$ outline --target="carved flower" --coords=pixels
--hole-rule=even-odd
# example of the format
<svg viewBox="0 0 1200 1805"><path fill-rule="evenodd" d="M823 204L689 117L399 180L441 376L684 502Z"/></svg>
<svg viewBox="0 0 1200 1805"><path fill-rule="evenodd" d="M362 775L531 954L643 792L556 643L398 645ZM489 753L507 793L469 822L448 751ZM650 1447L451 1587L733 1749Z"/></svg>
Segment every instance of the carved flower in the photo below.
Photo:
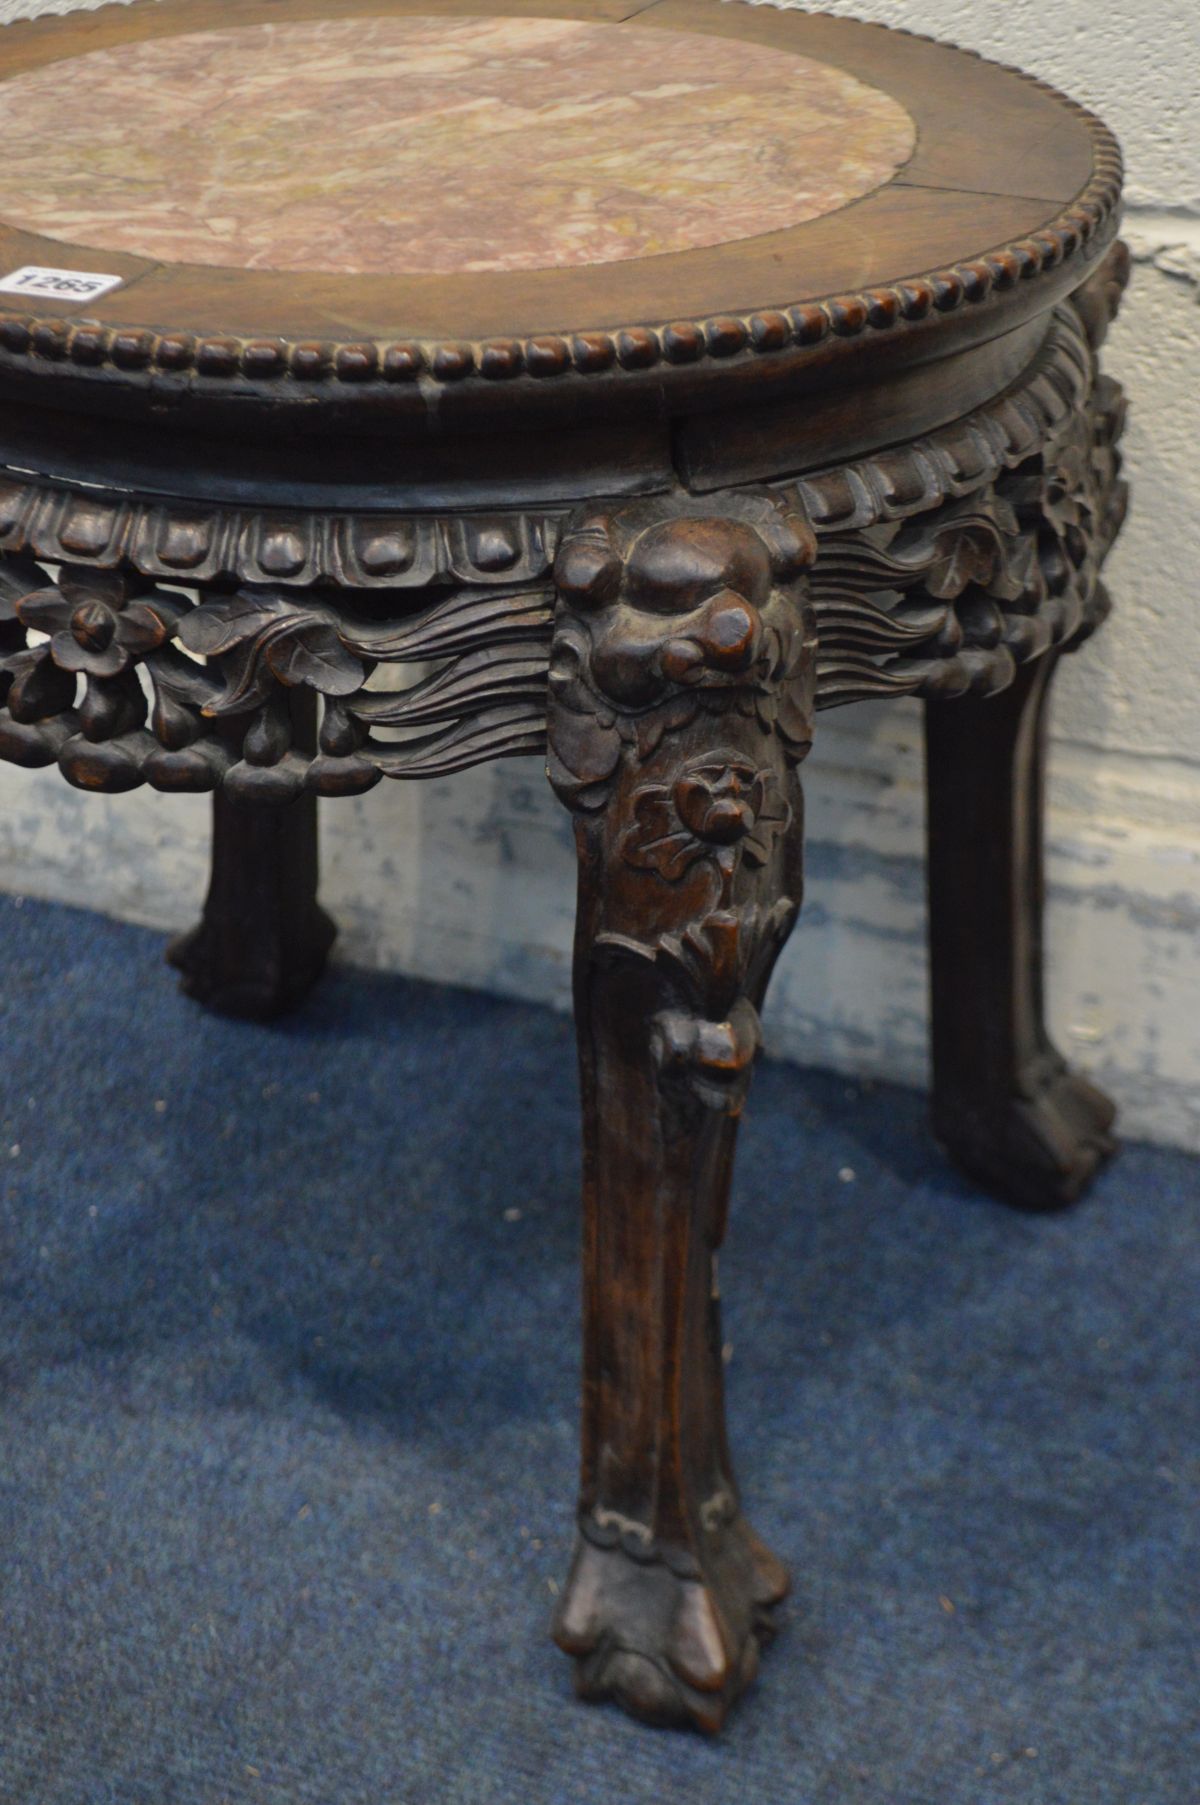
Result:
<svg viewBox="0 0 1200 1805"><path fill-rule="evenodd" d="M186 606L182 599L157 592L130 600L126 596L124 579L117 573L91 572L81 575L64 568L57 585L33 591L16 603L16 613L25 627L49 635L48 655L59 669L70 674L82 673L95 678L113 678L131 664L162 648L173 637Z"/></svg>
<svg viewBox="0 0 1200 1805"><path fill-rule="evenodd" d="M670 883L680 880L695 861L712 857L728 872L742 855L757 866L765 864L775 839L787 827L792 813L775 772L756 768L742 758L708 758L687 764L671 784L646 785L634 795L634 824L627 832L621 848L627 861L637 869L653 870Z"/></svg>

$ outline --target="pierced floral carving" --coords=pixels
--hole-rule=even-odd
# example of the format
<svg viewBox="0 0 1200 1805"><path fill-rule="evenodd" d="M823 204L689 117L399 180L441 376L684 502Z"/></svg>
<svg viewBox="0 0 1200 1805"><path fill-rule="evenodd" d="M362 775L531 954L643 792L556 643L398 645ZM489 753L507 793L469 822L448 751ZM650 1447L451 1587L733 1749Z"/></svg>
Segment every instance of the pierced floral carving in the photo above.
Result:
<svg viewBox="0 0 1200 1805"><path fill-rule="evenodd" d="M50 636L45 652L63 672L110 679L169 643L185 610L177 597L156 593L132 599L124 580L115 573L106 577L90 571L77 572L64 567L56 584L22 597L15 611L24 626Z"/></svg>
<svg viewBox="0 0 1200 1805"><path fill-rule="evenodd" d="M729 737L723 723L755 722L801 758L811 738L813 634L819 708L875 696L986 693L1004 687L1021 661L1082 642L1109 606L1099 570L1125 511L1119 444L1125 409L1119 386L1096 372L1084 297L1056 313L1042 354L1017 388L929 439L762 492L632 503L563 523L555 516L333 523L321 532L319 517L164 516L162 505L0 485L0 757L29 765L59 763L70 778L96 788L224 789L259 801L361 793L385 777L435 776L490 758L540 751L546 740L547 671L553 695L550 771L562 795L576 807L602 807L625 756L648 759L661 739L708 720L708 742ZM321 740L315 759L292 746L286 692L299 686L322 698ZM200 603L156 585L162 553L194 568ZM561 538L556 574L563 603L551 661L552 591L538 574ZM1116 254L1093 281L1106 310L1119 299L1123 264ZM261 573L270 565L290 574L276 581L218 581L229 564ZM382 666L426 667L407 688L383 683ZM345 589L299 581L317 571Z"/></svg>
<svg viewBox="0 0 1200 1805"><path fill-rule="evenodd" d="M29 559L0 561L0 682L8 708L0 715L0 755L27 765L58 761L69 780L88 788L122 791L146 782L168 791L225 789L248 800L285 802L308 788L327 795L360 793L387 776L432 776L486 759L541 749L543 740L550 597L537 589L454 590L418 613L401 603L377 619L341 614L319 595L260 586L204 596L200 603L153 588L133 572L64 565L53 582ZM294 748L287 692L298 687L313 691L325 704L317 757ZM405 689L367 688L380 666L412 662L437 668Z"/></svg>
<svg viewBox="0 0 1200 1805"><path fill-rule="evenodd" d="M1092 369L1086 398L1032 451L962 498L929 515L823 540L812 584L821 647L817 705L821 709L875 696L988 694L1007 687L1019 665L1053 648L1073 649L1105 618L1110 602L1100 578L1101 565L1123 521L1126 499L1118 448L1125 412L1120 386Z"/></svg>

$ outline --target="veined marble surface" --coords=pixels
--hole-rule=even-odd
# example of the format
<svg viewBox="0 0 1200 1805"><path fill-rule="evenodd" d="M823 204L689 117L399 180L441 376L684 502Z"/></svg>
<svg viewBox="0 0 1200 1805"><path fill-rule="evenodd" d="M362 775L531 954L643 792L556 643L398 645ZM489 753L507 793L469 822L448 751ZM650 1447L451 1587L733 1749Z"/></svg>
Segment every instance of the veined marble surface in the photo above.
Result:
<svg viewBox="0 0 1200 1805"><path fill-rule="evenodd" d="M173 262L334 273L488 272L595 264L704 247L779 230L834 211L887 182L914 151L914 123L899 102L835 68L764 47L686 33L541 18L430 17L341 19L169 36L48 65L0 84L0 218L56 238Z"/></svg>

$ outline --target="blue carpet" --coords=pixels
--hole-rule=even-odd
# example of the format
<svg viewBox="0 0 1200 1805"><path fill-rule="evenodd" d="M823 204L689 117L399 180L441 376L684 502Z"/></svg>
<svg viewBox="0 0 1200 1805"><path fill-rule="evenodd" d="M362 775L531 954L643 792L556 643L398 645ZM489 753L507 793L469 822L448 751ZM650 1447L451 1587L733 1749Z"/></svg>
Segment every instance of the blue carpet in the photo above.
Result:
<svg viewBox="0 0 1200 1805"><path fill-rule="evenodd" d="M768 1064L752 1092L724 1278L735 1447L751 1516L797 1573L796 1601L757 1688L715 1745L576 1704L547 1623L568 1554L575 1469L577 1291L574 1051L570 1024L540 1009L337 969L297 1018L272 1031L218 1021L178 998L156 936L67 909L1 901L3 1058L0 1074L0 1798L9 1805L857 1805L1194 1805L1200 1795L1198 1668L1200 1165L1179 1155L1132 1147L1078 1213L1047 1221L1010 1214L950 1175L925 1139L918 1096Z"/></svg>

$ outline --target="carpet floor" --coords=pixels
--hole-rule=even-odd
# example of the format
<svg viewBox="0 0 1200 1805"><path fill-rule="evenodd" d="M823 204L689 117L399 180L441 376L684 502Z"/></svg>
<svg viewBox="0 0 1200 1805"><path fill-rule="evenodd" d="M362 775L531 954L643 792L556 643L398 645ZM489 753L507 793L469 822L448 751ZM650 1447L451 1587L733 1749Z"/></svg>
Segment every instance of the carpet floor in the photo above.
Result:
<svg viewBox="0 0 1200 1805"><path fill-rule="evenodd" d="M751 1095L723 1280L735 1449L750 1515L796 1573L796 1596L758 1684L719 1741L649 1729L573 1700L568 1666L546 1635L571 1540L577 1377L576 1097L570 1024L541 1009L337 968L299 1014L273 1030L218 1021L178 997L155 936L78 911L4 899L0 1107L0 1799L7 1805L1060 1805L1195 1805L1200 1796L1200 1371L1200 1163L1132 1146L1075 1214L1040 1220L1009 1213L949 1173L926 1137L917 1095L766 1064Z"/></svg>

